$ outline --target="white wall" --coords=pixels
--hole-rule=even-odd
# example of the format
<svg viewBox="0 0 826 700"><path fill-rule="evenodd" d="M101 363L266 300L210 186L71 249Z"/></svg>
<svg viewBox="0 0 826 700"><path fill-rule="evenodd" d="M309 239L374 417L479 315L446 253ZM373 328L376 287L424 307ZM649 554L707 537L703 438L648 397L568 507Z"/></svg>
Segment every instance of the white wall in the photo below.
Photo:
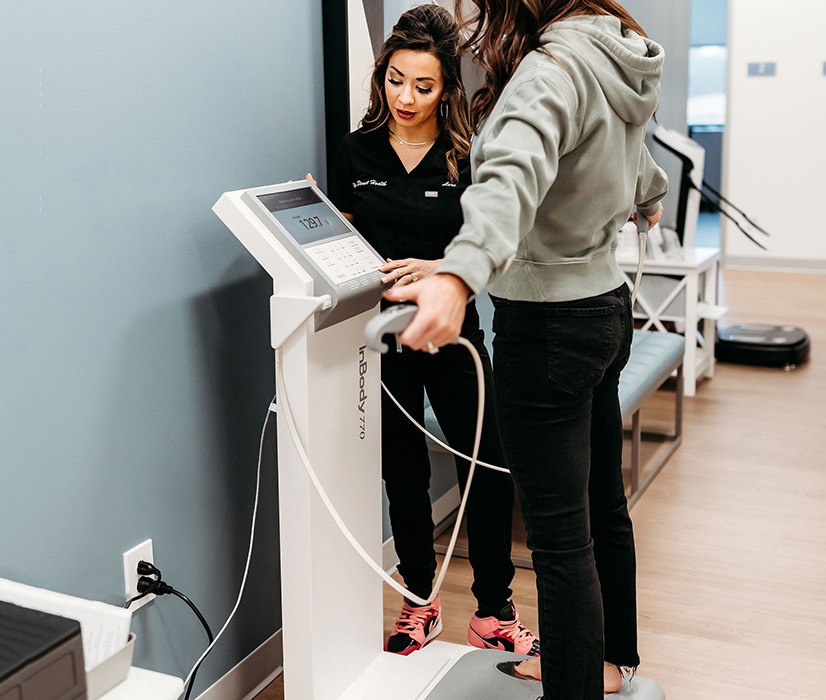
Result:
<svg viewBox="0 0 826 700"><path fill-rule="evenodd" d="M374 58L365 7L362 0L348 0L348 57L350 77L350 112L351 130L355 130L358 126L366 111L369 99L370 79L374 62Z"/></svg>
<svg viewBox="0 0 826 700"><path fill-rule="evenodd" d="M723 168L723 193L773 235L767 240L769 251L765 253L752 244L730 224L724 225L724 246L725 263L774 267L826 269L826 230L819 206L826 192L826 76L823 71L826 60L826 4L820 0L787 0L781 6L771 0L731 0L729 19L729 68L728 109ZM776 77L748 77L748 64L754 62L776 62Z"/></svg>

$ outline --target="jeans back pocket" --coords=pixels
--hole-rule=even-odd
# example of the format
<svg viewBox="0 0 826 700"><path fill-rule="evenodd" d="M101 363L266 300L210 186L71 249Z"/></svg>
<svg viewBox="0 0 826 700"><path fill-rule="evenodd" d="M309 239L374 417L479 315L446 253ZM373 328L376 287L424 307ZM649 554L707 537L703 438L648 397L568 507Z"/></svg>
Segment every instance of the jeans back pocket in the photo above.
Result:
<svg viewBox="0 0 826 700"><path fill-rule="evenodd" d="M605 375L606 371L617 356L622 338L622 302L617 298L617 303L591 307L563 306L546 307L547 377L562 390L575 394L596 387Z"/></svg>

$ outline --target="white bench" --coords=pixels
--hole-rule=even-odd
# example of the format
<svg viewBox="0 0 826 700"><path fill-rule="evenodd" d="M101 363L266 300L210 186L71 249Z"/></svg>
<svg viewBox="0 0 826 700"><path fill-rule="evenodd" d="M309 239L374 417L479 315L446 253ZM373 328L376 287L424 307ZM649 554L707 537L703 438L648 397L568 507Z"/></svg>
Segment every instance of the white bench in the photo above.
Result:
<svg viewBox="0 0 826 700"><path fill-rule="evenodd" d="M681 443L682 435L683 364L685 338L677 333L636 330L634 334L629 361L620 376L619 394L623 419L631 422L630 438L631 442L629 507L633 506ZM642 430L640 414L643 405L676 371L676 379L673 433L664 434ZM641 447L643 438L668 441L667 449L654 455L652 466L647 465L643 474L641 462Z"/></svg>

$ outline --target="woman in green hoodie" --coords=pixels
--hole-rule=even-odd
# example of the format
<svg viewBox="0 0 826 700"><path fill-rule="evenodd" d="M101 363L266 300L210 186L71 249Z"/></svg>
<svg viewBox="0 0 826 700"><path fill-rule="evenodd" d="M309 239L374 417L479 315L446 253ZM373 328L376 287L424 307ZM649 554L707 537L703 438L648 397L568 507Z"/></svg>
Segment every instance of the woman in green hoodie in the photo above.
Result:
<svg viewBox="0 0 826 700"><path fill-rule="evenodd" d="M414 349L445 345L458 335L467 298L489 285L494 304L494 366L497 406L505 452L520 494L537 581L542 662L532 660L504 669L518 676L541 677L546 700L595 700L622 687L621 669L638 666L634 537L622 481L622 424L618 396L619 375L629 356L633 328L629 293L614 256L617 232L634 207L653 224L660 218L668 181L643 144L646 126L657 107L664 52L614 0L472 0L476 8L467 42L486 73L485 86L475 94L471 108L475 135L471 152L472 182L460 199L465 223L447 249L436 275L404 287L403 298L417 303L420 310L400 340Z"/></svg>

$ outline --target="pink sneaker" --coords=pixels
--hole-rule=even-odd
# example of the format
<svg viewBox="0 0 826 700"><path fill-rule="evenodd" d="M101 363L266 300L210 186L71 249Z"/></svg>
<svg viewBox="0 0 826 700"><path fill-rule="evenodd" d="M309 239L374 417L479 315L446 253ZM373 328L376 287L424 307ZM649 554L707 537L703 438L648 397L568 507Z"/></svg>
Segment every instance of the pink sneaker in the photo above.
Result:
<svg viewBox="0 0 826 700"><path fill-rule="evenodd" d="M515 607L512 602L503 608L498 617L479 617L475 614L470 620L467 639L469 644L475 647L483 649L498 649L525 655L538 657L540 653L540 643L538 638L529 630L521 624Z"/></svg>
<svg viewBox="0 0 826 700"><path fill-rule="evenodd" d="M393 631L389 636L385 645L385 651L403 655L408 655L420 649L442 632L442 626L440 606L440 599L438 595L431 604L427 606L417 607L412 605L405 599L401 612L397 620Z"/></svg>

